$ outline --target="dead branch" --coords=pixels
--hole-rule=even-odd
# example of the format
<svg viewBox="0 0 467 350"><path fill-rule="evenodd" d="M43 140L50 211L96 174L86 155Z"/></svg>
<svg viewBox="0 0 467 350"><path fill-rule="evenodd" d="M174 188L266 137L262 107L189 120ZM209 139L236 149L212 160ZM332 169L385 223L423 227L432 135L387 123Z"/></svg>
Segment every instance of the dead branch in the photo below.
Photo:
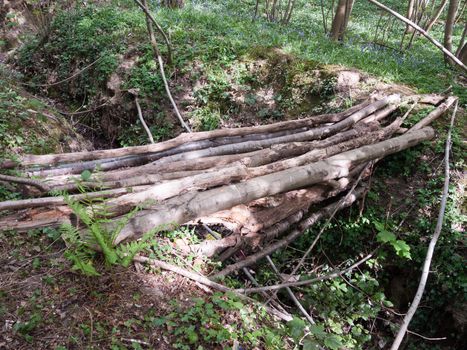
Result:
<svg viewBox="0 0 467 350"><path fill-rule="evenodd" d="M451 146L451 136L459 102L456 102L452 116L446 142L444 164L445 162L445 177L440 207L436 227L428 248L422 271L421 277L417 291L409 309L404 318L403 322L391 347L391 350L398 350L403 339L404 338L409 325L421 301L429 275L431 263L436 245L442 229L447 200L449 192L450 172L450 166L449 161Z"/></svg>

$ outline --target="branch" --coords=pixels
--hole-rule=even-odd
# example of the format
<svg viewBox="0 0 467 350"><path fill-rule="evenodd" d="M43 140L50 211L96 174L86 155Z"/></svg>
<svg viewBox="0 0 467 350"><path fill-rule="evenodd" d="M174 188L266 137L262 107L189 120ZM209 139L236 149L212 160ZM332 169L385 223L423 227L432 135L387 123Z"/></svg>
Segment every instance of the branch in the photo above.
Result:
<svg viewBox="0 0 467 350"><path fill-rule="evenodd" d="M38 189L42 192L47 192L51 189L45 184L44 184L39 181L27 178L19 177L4 175L0 174L0 181L10 182L32 186Z"/></svg>
<svg viewBox="0 0 467 350"><path fill-rule="evenodd" d="M138 116L143 127L147 134L151 144L153 144L155 143L151 132L146 123L143 117L141 107L138 99L136 95L135 98L135 103L137 108Z"/></svg>
<svg viewBox="0 0 467 350"><path fill-rule="evenodd" d="M436 40L430 36L427 32L415 23L396 12L384 5L375 0L367 0L372 3L378 7L391 14L403 22L407 24L412 27L418 31L445 54L450 58L465 72L467 72L467 67L452 53Z"/></svg>
<svg viewBox="0 0 467 350"><path fill-rule="evenodd" d="M285 321L289 321L292 320L292 315L284 313L261 304L255 300L244 296L229 288L221 284L214 282L203 276L171 264L158 260L154 260L146 257L140 256L135 256L134 261L141 263L147 263L155 267L173 272L183 276L197 282L217 290L224 292L230 292L234 294L241 299L255 304L265 308L267 312Z"/></svg>
<svg viewBox="0 0 467 350"><path fill-rule="evenodd" d="M458 106L458 102L456 102L452 115L445 148L445 178L441 203L436 226L434 233L429 245L422 271L422 273L418 288L414 298L408 311L404 318L403 322L391 347L391 350L398 350L403 339L407 331L409 325L418 307L423 295L429 274L434 251L436 245L442 229L446 205L449 192L450 171L449 158L451 146L451 135Z"/></svg>
<svg viewBox="0 0 467 350"><path fill-rule="evenodd" d="M162 28L155 19L152 15L147 7L142 2L138 0L134 0L137 5L142 9L146 16L148 20L150 20L156 27L158 31L162 36L167 46L168 51L168 55L167 60L168 64L171 64L172 60L172 50L170 42L167 36Z"/></svg>
<svg viewBox="0 0 467 350"><path fill-rule="evenodd" d="M278 290L283 288L301 286L307 285L322 281L333 279L338 277L354 269L368 260L374 255L374 251L351 266L346 269L342 270L338 270L330 274L311 279L293 282L290 282L273 285L262 287L257 288L239 289L234 290L239 293L254 293L273 290Z"/></svg>

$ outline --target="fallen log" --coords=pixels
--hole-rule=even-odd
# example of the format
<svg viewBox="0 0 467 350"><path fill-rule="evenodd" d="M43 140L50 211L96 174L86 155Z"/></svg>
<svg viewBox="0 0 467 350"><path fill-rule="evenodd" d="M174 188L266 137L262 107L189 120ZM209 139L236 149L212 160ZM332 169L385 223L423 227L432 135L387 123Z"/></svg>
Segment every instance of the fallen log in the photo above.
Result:
<svg viewBox="0 0 467 350"><path fill-rule="evenodd" d="M5 161L0 164L0 169L13 168L19 165L24 167L36 165L56 165L62 163L66 163L88 161L100 159L106 159L160 152L192 142L210 139L233 136L241 136L262 133L271 133L291 129L296 129L305 126L314 126L320 123L327 123L333 120L340 120L357 111L367 106L371 101L364 101L364 102L340 113L328 114L320 116L315 116L304 119L288 121L266 125L257 126L232 129L223 129L206 132L190 133L184 133L171 140L155 144L107 150L101 150L60 154L46 155L25 155L21 157L16 161Z"/></svg>
<svg viewBox="0 0 467 350"><path fill-rule="evenodd" d="M434 138L434 131L430 128L423 128L392 139L386 140L370 146L365 146L339 154L318 162L254 178L241 183L228 185L202 192L193 191L170 199L161 204L153 206L140 212L125 226L117 237L114 243L118 243L130 237L138 237L149 230L162 224L173 223L184 223L197 217L216 212L223 209L227 209L241 203L247 203L260 198L312 185L321 182L347 176L351 167L366 162L392 154L413 146L423 141Z"/></svg>

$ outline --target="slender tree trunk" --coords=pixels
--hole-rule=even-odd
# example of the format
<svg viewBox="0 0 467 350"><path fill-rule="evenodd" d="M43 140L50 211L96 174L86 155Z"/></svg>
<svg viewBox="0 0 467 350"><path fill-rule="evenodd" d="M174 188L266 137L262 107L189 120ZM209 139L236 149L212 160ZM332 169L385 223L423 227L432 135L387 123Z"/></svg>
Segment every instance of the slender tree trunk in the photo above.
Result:
<svg viewBox="0 0 467 350"><path fill-rule="evenodd" d="M173 8L183 8L184 4L184 0L164 0L163 2L162 0L162 5L166 7Z"/></svg>
<svg viewBox="0 0 467 350"><path fill-rule="evenodd" d="M457 12L459 5L459 0L450 0L449 4L448 13L445 26L444 42L444 46L447 50L451 52L453 51L452 38L454 26L454 24ZM445 55L445 61L451 63L452 63L448 56Z"/></svg>
<svg viewBox="0 0 467 350"><path fill-rule="evenodd" d="M333 41L338 41L341 37L341 31L343 26L345 22L346 11L347 5L347 0L339 0L337 7L332 25L331 30L330 36Z"/></svg>
<svg viewBox="0 0 467 350"><path fill-rule="evenodd" d="M448 0L442 0L442 2L439 7L437 11L433 17L428 23L425 30L428 32L430 31L433 26L434 25L436 24L445 8L447 4Z"/></svg>
<svg viewBox="0 0 467 350"><path fill-rule="evenodd" d="M416 0L409 0L409 2L407 10L407 15L406 17L410 20L414 21L415 8ZM414 30L411 26L407 25L406 28L406 30L404 36L406 33L410 33L414 31Z"/></svg>

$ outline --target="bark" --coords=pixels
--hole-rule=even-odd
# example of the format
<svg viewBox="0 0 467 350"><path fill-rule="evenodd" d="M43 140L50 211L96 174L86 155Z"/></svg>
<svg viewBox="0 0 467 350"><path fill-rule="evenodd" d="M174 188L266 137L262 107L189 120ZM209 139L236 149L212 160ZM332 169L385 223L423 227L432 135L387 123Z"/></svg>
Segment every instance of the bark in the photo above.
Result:
<svg viewBox="0 0 467 350"><path fill-rule="evenodd" d="M212 276L211 279L217 279L228 275L240 269L254 264L263 258L286 246L294 241L304 233L306 229L312 226L317 222L322 219L329 216L334 212L349 206L355 202L363 193L363 190L358 190L345 201L338 201L312 214L301 221L297 228L284 238L277 242L268 246L260 251L247 257L247 258L229 266Z"/></svg>
<svg viewBox="0 0 467 350"><path fill-rule="evenodd" d="M459 5L459 0L450 0L449 4L447 17L445 25L444 42L444 46L449 52L453 52L452 38L454 26L454 24L456 17L457 12ZM446 55L445 54L445 58L446 62L450 62L450 57Z"/></svg>
<svg viewBox="0 0 467 350"><path fill-rule="evenodd" d="M166 7L173 8L171 9L178 8L183 8L184 6L184 0L164 0L163 2L162 0L162 5Z"/></svg>
<svg viewBox="0 0 467 350"><path fill-rule="evenodd" d="M342 33L342 31L341 31L345 21L347 2L347 0L339 0L331 28L331 31L330 36L332 40L337 41L341 39Z"/></svg>
<svg viewBox="0 0 467 350"><path fill-rule="evenodd" d="M442 0L442 2L439 7L437 11L432 18L428 23L425 28L426 32L429 32L434 25L436 24L444 10L448 2L448 0Z"/></svg>
<svg viewBox="0 0 467 350"><path fill-rule="evenodd" d="M429 125L435 120L439 118L441 116L457 101L457 97L449 97L447 100L421 120L411 128L412 131L421 129Z"/></svg>
<svg viewBox="0 0 467 350"><path fill-rule="evenodd" d="M162 204L153 206L140 212L125 226L116 239L116 244L130 237L138 236L161 224L174 223L183 223L200 216L206 215L244 203L250 202L256 199L309 186L321 182L347 176L352 166L388 155L408 148L426 140L433 138L435 132L430 128L425 128L407 134L369 146L365 146L354 150L345 152L315 163L251 179L238 184L233 184L201 192L191 192L169 199Z"/></svg>
<svg viewBox="0 0 467 350"><path fill-rule="evenodd" d="M219 139L227 140L233 137L243 138L248 135L268 134L282 131L314 126L324 123L329 123L339 121L345 118L370 104L369 100L340 113L320 115L298 120L294 120L259 126L227 129L221 129L212 131L192 133L184 133L173 139L152 145L137 146L106 150L102 150L46 155L24 155L17 161L5 161L0 164L0 168L12 168L19 165L24 167L36 165L43 165L52 166L57 164L109 159L114 159L122 157L146 155L176 149L179 151L184 151L198 149L211 146L196 143L201 141L212 140L219 141Z"/></svg>

